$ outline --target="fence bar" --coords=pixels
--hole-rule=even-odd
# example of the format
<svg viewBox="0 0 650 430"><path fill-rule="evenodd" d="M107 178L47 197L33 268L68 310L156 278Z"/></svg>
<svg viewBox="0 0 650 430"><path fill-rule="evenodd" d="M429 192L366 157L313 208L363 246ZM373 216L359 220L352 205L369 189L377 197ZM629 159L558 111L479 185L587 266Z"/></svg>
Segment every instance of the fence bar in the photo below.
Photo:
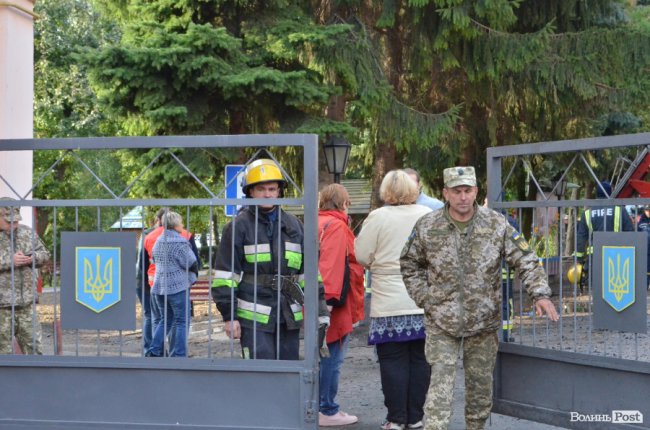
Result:
<svg viewBox="0 0 650 430"><path fill-rule="evenodd" d="M631 333L593 328L594 300L594 284L593 261L591 252L586 256L585 279L567 279L567 271L579 261L574 252L578 237L578 219L585 208L595 207L632 205L631 218L636 221L640 205L650 204L649 197L593 199L579 197L579 190L571 189L571 198L566 198L562 180L573 180L577 176L594 182L607 167L586 163L585 152L591 152L591 159L601 160L598 151L609 151L606 155L628 154L623 149L637 150L650 146L650 133L489 148L487 161L489 206L499 211L514 211L530 244L540 244L538 256L544 263L548 280L554 294L552 299L561 312L558 324L543 320L545 335L543 341L538 334L538 322L532 304L524 292L525 286L516 279L514 296L516 309L515 322L519 339L512 343L501 342L496 372L494 411L570 428L612 428L606 425L570 423L569 412L608 414L613 410L637 410L648 416L650 410L647 402L638 400L646 397L638 382L650 378L650 339L647 333ZM530 199L529 189L538 189L537 200L517 200L520 190L509 179L528 172L526 195ZM501 177L503 165L515 165L518 170L510 170L504 184ZM548 178L537 177L536 166L546 166L538 170L555 178L547 185ZM647 418L645 424L623 426L627 428L650 428ZM585 246L592 247L593 242L590 234ZM533 157L537 160L535 166L525 161ZM554 156L560 153L568 153L563 158ZM546 168L552 165L555 170L549 173ZM522 222L529 217L530 221L527 226ZM530 374L535 374L534 380L527 379Z"/></svg>
<svg viewBox="0 0 650 430"><path fill-rule="evenodd" d="M48 216L52 259L51 287L38 305L39 309L52 308L52 355L34 356L0 356L0 373L7 395L0 398L0 427L62 425L67 428L100 428L104 426L130 428L166 428L177 425L202 428L317 429L318 388L316 347L317 251L316 233L317 211L317 183L310 173L318 170L318 140L316 135L244 135L238 136L183 136L71 139L18 139L0 140L0 152L22 150L72 152L63 155L38 179L33 190L36 194L63 159L72 156L74 166L96 181L99 189L108 191L113 198L83 199L34 200L18 196L12 205L37 208ZM192 348L192 358L157 360L145 358L141 331L64 329L63 337L74 335L74 341L66 344L59 329L61 290L72 286L61 284L59 267L61 260L61 226L76 232L109 232L107 224L115 214L120 220L114 231L128 231L123 222L125 208L134 206L148 208L162 206L185 207L185 219L189 230L201 224L195 216L195 210L210 214L203 243L207 243L207 272L201 271L202 281L208 284L206 308L194 322L208 328L206 335L188 329L188 349ZM212 269L219 230L214 206L237 205L257 206L270 203L304 208L306 286L304 332L299 360L241 360L239 339L227 339L221 330L221 316L213 311L210 289L214 275ZM180 157L172 157L195 180L201 183L206 194L197 198L122 198L131 193L141 174L120 194L113 193L108 182L94 171L79 151L157 148L161 150L184 148L228 149L237 152L254 148L297 147L302 153L305 175L299 180L286 176L295 193L285 198L271 199L225 198L225 187L214 187L214 177L205 178L191 171ZM160 411L152 421L150 410L160 410L154 405L169 401L169 386L174 386L174 395L185 405L197 405L178 411ZM228 394L227 398L221 399L217 408L205 413L205 399L213 396L215 385ZM35 414L32 400L35 391L49 399ZM78 398L94 399L87 409L79 408ZM145 233L145 212L134 235ZM135 279L122 293L135 295ZM251 404L251 392L264 401L263 405ZM107 403L120 409L119 417L112 413ZM59 390L63 386L74 386L76 390ZM142 396L142 386L147 386L147 396ZM161 160L160 155L148 168ZM142 320L144 309L137 313ZM251 406L257 411L250 415Z"/></svg>

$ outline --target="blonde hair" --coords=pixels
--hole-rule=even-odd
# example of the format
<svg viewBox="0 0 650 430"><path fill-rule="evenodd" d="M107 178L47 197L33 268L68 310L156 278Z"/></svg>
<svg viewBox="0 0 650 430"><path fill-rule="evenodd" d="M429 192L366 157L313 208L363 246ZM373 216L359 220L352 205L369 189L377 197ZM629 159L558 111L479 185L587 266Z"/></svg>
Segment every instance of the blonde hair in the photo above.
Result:
<svg viewBox="0 0 650 430"><path fill-rule="evenodd" d="M386 204L390 205L409 204L414 204L419 195L418 187L411 177L404 170L393 170L388 172L382 181L379 192L381 200Z"/></svg>
<svg viewBox="0 0 650 430"><path fill-rule="evenodd" d="M325 186L319 193L319 210L334 210L343 211L345 210L344 205L346 203L350 206L350 199L349 194L345 187L336 183Z"/></svg>

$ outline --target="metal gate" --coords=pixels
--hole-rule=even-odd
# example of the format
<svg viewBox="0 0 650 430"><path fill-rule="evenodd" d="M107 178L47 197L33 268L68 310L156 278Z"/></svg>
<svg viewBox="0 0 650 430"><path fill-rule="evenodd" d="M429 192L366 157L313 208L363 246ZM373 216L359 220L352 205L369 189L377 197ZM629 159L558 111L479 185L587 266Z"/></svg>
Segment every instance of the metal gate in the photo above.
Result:
<svg viewBox="0 0 650 430"><path fill-rule="evenodd" d="M35 183L34 188L57 172L57 166L70 160L84 173L96 179L97 194L107 197L94 199L36 200L15 195L16 200L2 204L31 207L47 213L52 255L51 287L45 290L36 306L40 313L47 305L52 314L40 315L44 329L43 355L0 355L0 427L4 429L23 428L135 428L139 429L196 428L316 429L318 414L317 278L317 198L318 140L317 135L282 135L200 136L0 140L0 156L9 151L33 150L35 154L56 151L52 165ZM117 219L118 231L126 230L124 214L135 207L173 206L186 208L183 215L188 231L194 220L191 215L199 208L211 218L226 205L260 205L264 200L226 197L225 187L219 182L220 172L197 173L182 154L194 150L191 162L200 166L200 157L220 156L223 151L250 152L288 150L302 157L302 181L289 180L293 195L263 202L297 207L304 216L304 270L305 278L304 333L299 360L241 360L237 341L225 339L219 328L219 321L208 294L201 321L194 321L189 334L199 340L188 358L144 358L139 331L61 331L59 325L61 290L60 262L70 256L59 254L60 228L57 224L65 215L75 230L108 231ZM205 193L205 198L127 198L133 188L163 158L193 178ZM151 161L123 190L113 190L106 184L106 171L99 173L86 154L101 151L137 150L150 153ZM75 183L65 184L73 198ZM134 235L144 234L145 225L141 225ZM0 179L12 187L0 171ZM212 273L209 269L207 275L209 286ZM210 247L208 259L213 260Z"/></svg>
<svg viewBox="0 0 650 430"><path fill-rule="evenodd" d="M569 428L583 429L628 428L650 428L650 339L647 333L595 329L593 325L595 297L590 276L583 286L567 277L568 270L576 264L575 246L578 219L583 208L602 205L602 200L580 198L583 191L570 181L577 176L594 185L605 179L612 181L613 194L622 189L631 172L639 170L639 162L650 147L650 133L491 148L487 151L488 189L489 207L510 213L517 218L546 269L555 304L561 312L561 319L556 325L536 317L516 278L512 305L514 309L512 340L501 343L495 373L494 412ZM640 205L650 204L649 198L619 198L610 195L608 204L626 206L634 219L640 212Z"/></svg>

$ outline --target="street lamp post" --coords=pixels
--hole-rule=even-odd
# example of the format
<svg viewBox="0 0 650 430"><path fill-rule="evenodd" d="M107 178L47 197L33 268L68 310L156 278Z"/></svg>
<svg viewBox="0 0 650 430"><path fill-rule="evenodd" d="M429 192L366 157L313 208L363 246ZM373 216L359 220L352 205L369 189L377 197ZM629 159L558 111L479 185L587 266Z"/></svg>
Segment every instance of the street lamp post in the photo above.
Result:
<svg viewBox="0 0 650 430"><path fill-rule="evenodd" d="M327 141L323 147L327 166L329 173L334 175L334 183L340 183L340 176L346 171L351 146L342 136L332 136Z"/></svg>

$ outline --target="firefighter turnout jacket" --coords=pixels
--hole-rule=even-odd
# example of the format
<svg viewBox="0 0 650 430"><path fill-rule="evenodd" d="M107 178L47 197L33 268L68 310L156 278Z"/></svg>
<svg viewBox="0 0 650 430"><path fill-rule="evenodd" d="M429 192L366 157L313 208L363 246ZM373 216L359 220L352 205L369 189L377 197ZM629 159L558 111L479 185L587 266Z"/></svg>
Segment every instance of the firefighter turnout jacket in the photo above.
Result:
<svg viewBox="0 0 650 430"><path fill-rule="evenodd" d="M591 242L591 236L594 231L607 231L611 232L628 231L634 231L634 226L627 212L620 206L605 206L585 209L577 227L576 257L582 261L594 252Z"/></svg>
<svg viewBox="0 0 650 430"><path fill-rule="evenodd" d="M266 332L275 332L278 315L282 324L286 324L287 329L299 329L303 319L302 305L289 294L279 292L296 286L301 294L304 287L303 257L304 232L302 223L294 216L276 207L269 213L265 213L253 206L248 206L241 210L233 220L225 226L214 265L216 272L212 283L211 294L224 321L238 320L243 327L252 328ZM278 283L278 268L281 276Z"/></svg>

